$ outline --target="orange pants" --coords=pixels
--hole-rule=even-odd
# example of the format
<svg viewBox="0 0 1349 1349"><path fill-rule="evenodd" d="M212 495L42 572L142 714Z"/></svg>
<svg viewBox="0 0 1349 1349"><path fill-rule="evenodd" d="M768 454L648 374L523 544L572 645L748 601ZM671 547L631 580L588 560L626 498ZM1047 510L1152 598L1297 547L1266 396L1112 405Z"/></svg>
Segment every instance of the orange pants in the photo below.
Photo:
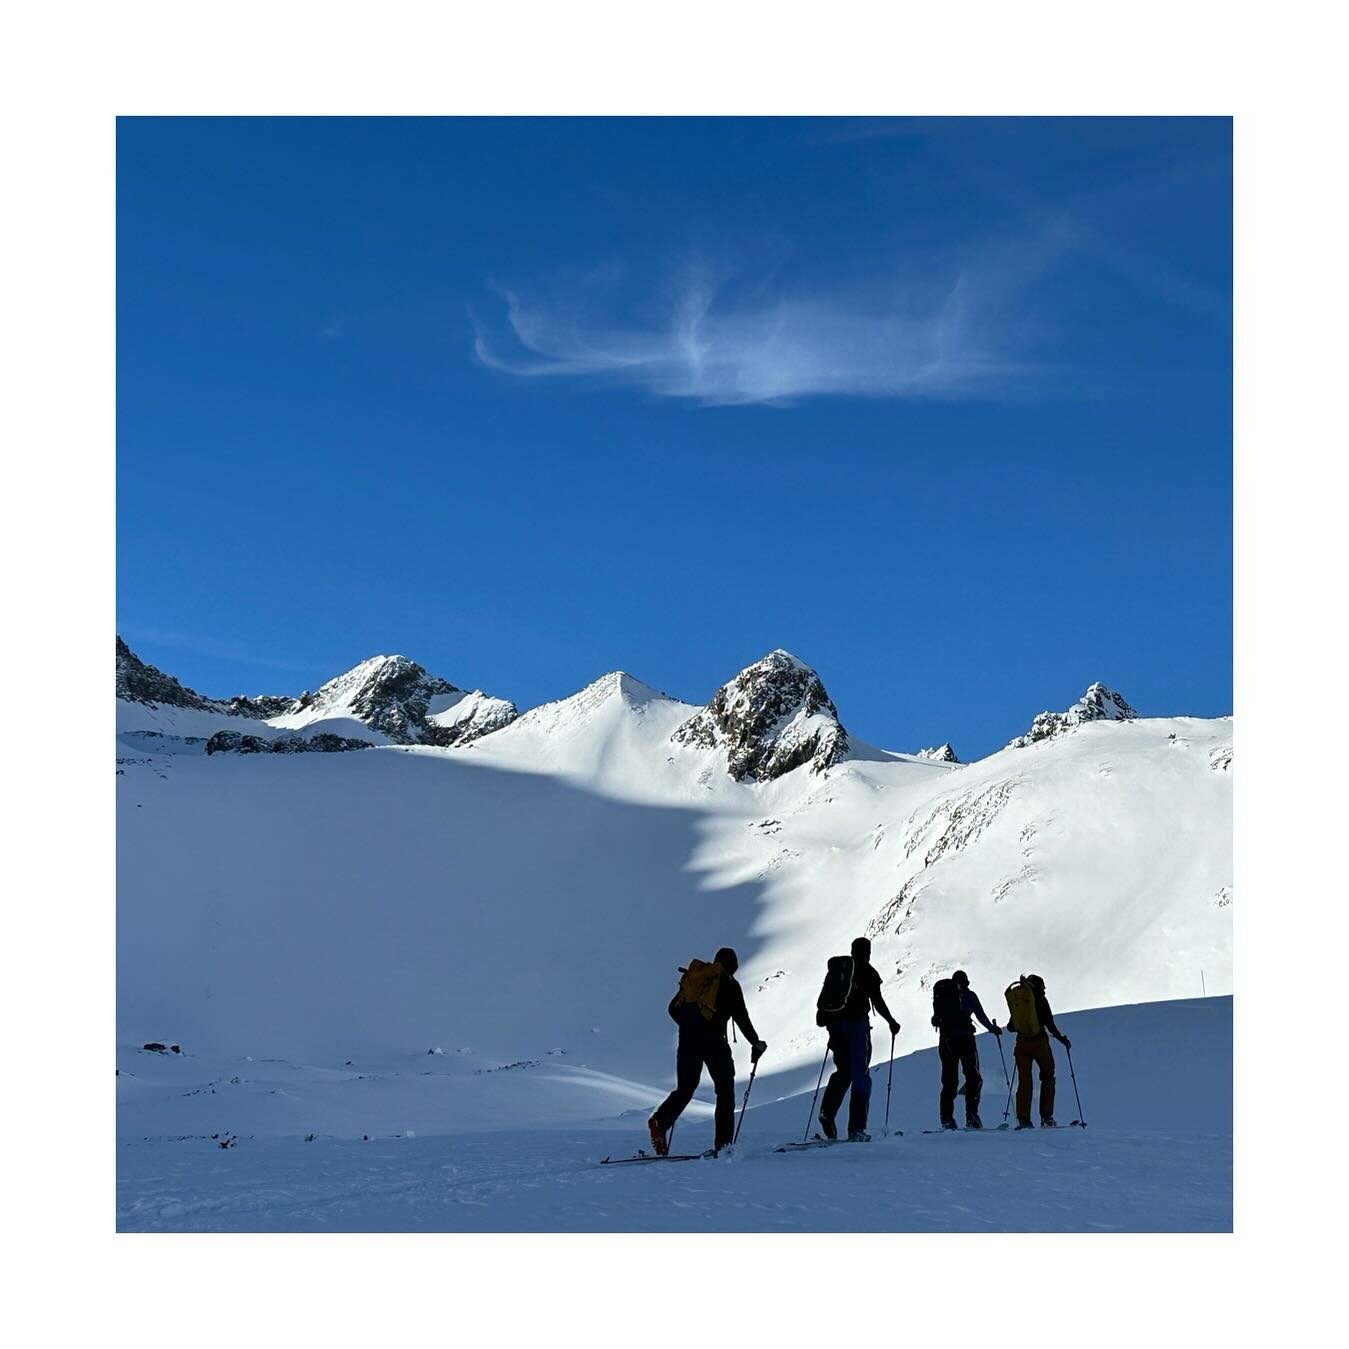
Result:
<svg viewBox="0 0 1349 1349"><path fill-rule="evenodd" d="M1040 1076L1040 1094L1039 1105L1041 1119L1052 1118L1055 1099L1055 1063L1047 1032L1042 1031L1037 1037L1018 1037L1014 1049L1014 1058L1017 1074L1016 1101L1016 1114L1019 1122L1030 1121L1032 1087L1031 1066L1038 1066Z"/></svg>

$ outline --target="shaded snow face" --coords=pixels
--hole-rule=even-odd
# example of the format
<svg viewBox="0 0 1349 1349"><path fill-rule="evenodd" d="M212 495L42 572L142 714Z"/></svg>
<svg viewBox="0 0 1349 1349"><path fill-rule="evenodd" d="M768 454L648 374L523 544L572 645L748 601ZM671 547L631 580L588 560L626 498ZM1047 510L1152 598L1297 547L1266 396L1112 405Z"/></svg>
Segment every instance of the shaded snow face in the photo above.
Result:
<svg viewBox="0 0 1349 1349"><path fill-rule="evenodd" d="M726 751L730 775L738 780L772 781L807 763L816 774L838 762L849 749L848 735L838 720L836 709L816 672L783 650L776 650L740 673L717 691L708 706L677 728L672 737L675 742Z"/></svg>
<svg viewBox="0 0 1349 1349"><path fill-rule="evenodd" d="M1007 748L1023 748L1063 733L1085 723L1102 720L1117 721L1135 720L1138 714L1120 694L1097 682L1091 685L1081 699L1064 712L1042 712L1034 718L1029 732L1010 741Z"/></svg>

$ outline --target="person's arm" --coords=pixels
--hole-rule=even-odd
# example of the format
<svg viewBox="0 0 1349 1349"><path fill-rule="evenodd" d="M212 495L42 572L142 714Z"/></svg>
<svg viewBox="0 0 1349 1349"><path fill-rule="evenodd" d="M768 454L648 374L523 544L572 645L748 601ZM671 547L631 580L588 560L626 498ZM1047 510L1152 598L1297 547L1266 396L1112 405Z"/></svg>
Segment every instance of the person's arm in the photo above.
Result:
<svg viewBox="0 0 1349 1349"><path fill-rule="evenodd" d="M983 1009L978 995L971 990L966 990L966 996L969 1000L968 1011L972 1013L987 1031L994 1033L1000 1033L996 1025L990 1022Z"/></svg>
<svg viewBox="0 0 1349 1349"><path fill-rule="evenodd" d="M767 1047L766 1042L761 1041L749 1017L742 989L737 981L731 980L730 1012L732 1019L752 1046L751 1056L752 1062L756 1062Z"/></svg>
<svg viewBox="0 0 1349 1349"><path fill-rule="evenodd" d="M871 993L871 1001L874 1008L888 1023L893 1035L898 1035L900 1024L889 1011L881 992L881 980L878 972L873 971L875 981Z"/></svg>
<svg viewBox="0 0 1349 1349"><path fill-rule="evenodd" d="M1055 1023L1052 1011L1046 998L1041 997L1040 1020L1045 1029L1067 1048L1071 1047L1069 1039L1060 1032Z"/></svg>

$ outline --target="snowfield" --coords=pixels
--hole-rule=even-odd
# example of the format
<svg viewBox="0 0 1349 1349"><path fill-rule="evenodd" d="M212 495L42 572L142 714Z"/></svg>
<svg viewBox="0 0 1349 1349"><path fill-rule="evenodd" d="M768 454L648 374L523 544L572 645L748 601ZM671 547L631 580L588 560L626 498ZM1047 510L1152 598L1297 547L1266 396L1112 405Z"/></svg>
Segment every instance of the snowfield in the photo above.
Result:
<svg viewBox="0 0 1349 1349"><path fill-rule="evenodd" d="M1231 980L1231 719L1094 719L966 766L873 749L851 736L842 760L759 781L732 778L725 749L671 738L700 711L618 671L453 749L389 743L349 753L205 755L199 738L221 728L280 735L279 723L119 701L118 993L119 1227L294 1229L761 1227L1220 1229L1230 1225L1230 1004ZM1047 1136L923 1137L936 1118L930 983L963 966L994 1018L1006 1016L1000 990L1022 972L1040 972L1073 1045L1091 1128ZM734 945L752 1019L769 1044L736 1158L599 1171L597 1157L643 1145L645 1116L672 1085L674 1029L664 1011L683 962ZM902 1022L894 1087L905 1137L816 1155L773 1155L770 1145L800 1134L824 1045L812 1015L826 958L867 933L889 1005ZM986 1124L1001 1119L1000 1068L983 1036ZM681 1120L677 1145L711 1141L706 1106ZM1053 1206L1033 1199L1064 1166L1078 1178ZM1059 1119L1075 1115L1062 1053ZM873 1200L865 1218L844 1222L849 1197ZM145 1041L181 1044L179 1056L142 1052ZM842 1187L836 1218L817 1178ZM888 1035L877 1031L874 1063L888 1057Z"/></svg>
<svg viewBox="0 0 1349 1349"><path fill-rule="evenodd" d="M274 1063L198 1063L127 1051L118 1058L143 1077L119 1076L123 1123L118 1151L118 1228L123 1231L776 1231L1228 1231L1232 1226L1231 998L1212 998L1070 1014L1061 1023L1071 1038L1088 1128L999 1132L1006 1094L995 1046L981 1034L984 1133L934 1134L939 1069L931 1047L895 1062L890 1135L881 1137L888 1064L873 1068L873 1142L795 1153L776 1153L778 1143L802 1137L812 1093L774 1101L763 1077L757 1080L736 1151L711 1160L605 1168L600 1157L631 1155L644 1140L644 1116L658 1089L555 1068L551 1062L485 1071L448 1056L340 1071ZM711 1144L710 1107L675 1127L676 1151ZM1059 1049L1060 1121L1077 1116L1071 1084ZM613 1111L630 1092L641 1104L625 1118L582 1118L588 1110ZM180 1132L136 1136L137 1129L167 1127Z"/></svg>

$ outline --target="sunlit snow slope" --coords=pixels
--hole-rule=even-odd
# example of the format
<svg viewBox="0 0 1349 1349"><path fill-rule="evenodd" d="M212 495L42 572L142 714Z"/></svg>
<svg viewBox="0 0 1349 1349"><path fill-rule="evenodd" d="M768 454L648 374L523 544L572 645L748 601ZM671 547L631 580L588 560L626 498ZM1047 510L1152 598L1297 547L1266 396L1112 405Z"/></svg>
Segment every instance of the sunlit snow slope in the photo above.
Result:
<svg viewBox="0 0 1349 1349"><path fill-rule="evenodd" d="M562 1051L569 1060L637 1083L666 1082L673 1028L664 1011L682 962L726 944L738 947L751 1014L772 1048L760 1081L789 1069L770 1092L813 1079L821 1042L811 1015L825 960L862 932L872 935L888 1001L904 1023L898 1053L929 1047L930 980L958 965L968 970L994 1016L1002 1016L1000 989L1022 971L1039 971L1061 1010L1198 995L1231 992L1231 719L1098 721L966 766L871 751L855 740L845 759L817 773L807 763L770 782L734 781L719 751L670 739L697 710L620 673L461 747L387 746L334 754L156 754L149 739L119 764L118 1040L125 1045L172 1039L197 1052L339 1065L356 1057L470 1048L504 1063Z"/></svg>

